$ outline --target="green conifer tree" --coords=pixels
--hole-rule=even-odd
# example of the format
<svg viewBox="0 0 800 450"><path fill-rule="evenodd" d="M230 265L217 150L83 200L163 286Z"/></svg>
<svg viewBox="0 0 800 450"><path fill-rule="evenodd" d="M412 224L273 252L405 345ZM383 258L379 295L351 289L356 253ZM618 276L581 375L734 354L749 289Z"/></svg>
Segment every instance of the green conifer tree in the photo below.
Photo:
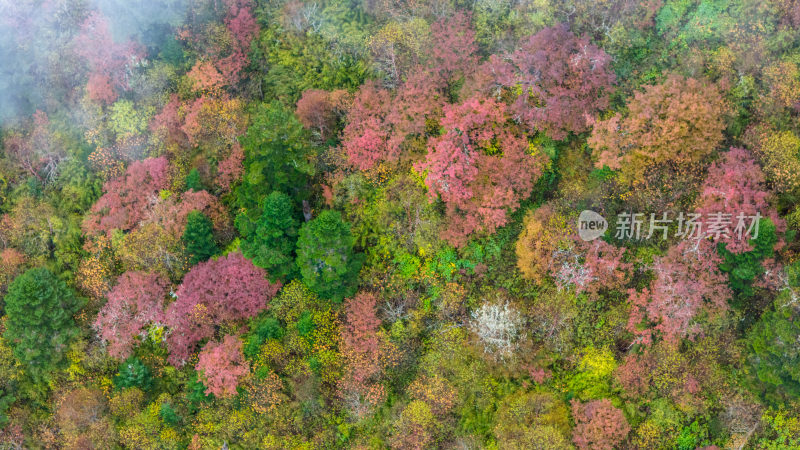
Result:
<svg viewBox="0 0 800 450"><path fill-rule="evenodd" d="M80 297L51 271L45 268L32 268L20 275L11 283L4 299L7 317L4 337L12 348L16 357L25 367L27 373L36 381L44 380L51 371L60 367L64 360L64 355L69 345L79 332L73 317L84 303Z"/></svg>
<svg viewBox="0 0 800 450"><path fill-rule="evenodd" d="M294 249L296 244L298 223L294 216L293 206L289 196L281 192L273 192L265 199L261 216L257 222L243 226L244 221L250 221L243 215L237 222L244 237L241 243L242 252L247 257L252 259L254 264L265 269L269 274L272 281L287 279L297 270L294 264Z"/></svg>
<svg viewBox="0 0 800 450"><path fill-rule="evenodd" d="M193 211L188 215L187 224L182 239L186 247L186 250L190 257L190 264L194 265L200 262L208 260L210 257L217 253L218 248L213 236L213 227L210 219L198 211Z"/></svg>
<svg viewBox="0 0 800 450"><path fill-rule="evenodd" d="M338 302L354 294L357 288L359 271L363 262L363 255L356 254L353 249L354 241L349 224L343 221L340 214L335 211L328 210L323 212L316 218L304 224L300 230L297 246L297 258L296 262L299 269L304 283L323 298Z"/></svg>

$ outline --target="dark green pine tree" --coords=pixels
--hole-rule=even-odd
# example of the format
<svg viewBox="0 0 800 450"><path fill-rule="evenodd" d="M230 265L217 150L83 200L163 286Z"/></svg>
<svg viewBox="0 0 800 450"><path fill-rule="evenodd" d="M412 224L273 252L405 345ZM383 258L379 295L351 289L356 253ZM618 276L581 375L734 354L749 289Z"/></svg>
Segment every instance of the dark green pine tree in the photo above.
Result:
<svg viewBox="0 0 800 450"><path fill-rule="evenodd" d="M309 131L303 127L292 110L278 101L257 105L251 118L251 123L245 135L240 138L245 154L244 166L245 173L236 191L236 203L252 221L256 221L261 212L259 206L262 200L273 191L285 192L297 202L307 198L310 178L314 175L316 152L311 140Z"/></svg>
<svg viewBox="0 0 800 450"><path fill-rule="evenodd" d="M146 391L151 387L153 382L151 373L148 367L139 359L135 357L129 357L120 364L118 373L114 380L114 386L118 389L136 387Z"/></svg>
<svg viewBox="0 0 800 450"><path fill-rule="evenodd" d="M187 220L187 224L182 237L186 250L190 257L190 264L193 265L206 260L218 252L218 248L213 235L213 228L211 220L200 212L196 210L189 213Z"/></svg>
<svg viewBox="0 0 800 450"><path fill-rule="evenodd" d="M779 297L775 310L769 310L765 312L748 333L747 342L750 351L749 358L753 372L764 388L764 395L774 401L781 401L780 393L787 393L794 397L800 395L800 349L796 344L800 339L800 318L793 307L783 307L780 303L786 302L786 298Z"/></svg>
<svg viewBox="0 0 800 450"><path fill-rule="evenodd" d="M363 255L356 254L353 249L354 241L349 224L343 221L340 214L335 211L328 210L323 212L316 218L304 224L299 233L296 262L299 269L304 283L323 298L339 302L355 293L358 283L358 276L363 260Z"/></svg>
<svg viewBox="0 0 800 450"><path fill-rule="evenodd" d="M35 382L46 380L48 374L62 366L64 355L70 343L80 333L73 317L85 302L80 297L51 271L45 268L32 268L18 276L10 285L4 299L7 318L4 337L12 348L16 357L25 367L26 371Z"/></svg>
<svg viewBox="0 0 800 450"><path fill-rule="evenodd" d="M244 255L252 259L254 264L265 269L273 281L286 279L294 274L296 270L294 263L294 251L297 239L298 222L294 216L294 209L290 197L282 192L272 192L264 201L262 213L258 221L254 223L244 223L249 221L244 215L236 222L244 238L240 244Z"/></svg>
<svg viewBox="0 0 800 450"><path fill-rule="evenodd" d="M763 312L754 325L748 330L746 342L750 351L748 357L752 372L760 383L759 387L762 395L771 402L783 403L787 395L794 397L800 396L800 348L797 344L800 340L800 311L796 306L795 294L800 286L800 262L796 262L786 267L786 280L788 289L781 290L774 301L772 307ZM758 245L753 246L758 250Z"/></svg>
<svg viewBox="0 0 800 450"><path fill-rule="evenodd" d="M729 279L728 283L735 295L733 304L737 307L748 306L747 300L755 295L753 284L757 278L765 272L762 262L766 259L772 258L774 253L774 246L778 239L775 226L769 218L761 218L759 224L757 238L749 241L753 249L749 251L736 254L727 250L725 244L721 243L718 246L718 251L723 260L720 266L720 270L728 274Z"/></svg>
<svg viewBox="0 0 800 450"><path fill-rule="evenodd" d="M185 190L193 190L197 192L205 189L201 181L200 175L197 169L193 168L188 174L185 179Z"/></svg>

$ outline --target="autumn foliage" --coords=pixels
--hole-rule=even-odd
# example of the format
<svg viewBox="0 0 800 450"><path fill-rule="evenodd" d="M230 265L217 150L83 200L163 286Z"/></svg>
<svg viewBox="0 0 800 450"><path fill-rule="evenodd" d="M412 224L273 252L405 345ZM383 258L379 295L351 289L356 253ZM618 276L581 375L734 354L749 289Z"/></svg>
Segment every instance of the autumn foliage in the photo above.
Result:
<svg viewBox="0 0 800 450"><path fill-rule="evenodd" d="M571 245L565 248L555 250L550 256L553 264L550 269L550 274L561 288L574 288L577 293L587 292L594 300L600 295L601 290L618 289L623 287L630 279L633 265L623 260L625 249L614 246L600 239L589 242L585 242L577 236L573 235Z"/></svg>
<svg viewBox="0 0 800 450"><path fill-rule="evenodd" d="M212 39L209 46L203 48L204 57L198 59L195 65L190 72L190 76L195 82L196 89L202 92L217 91L227 86L236 85L242 76L242 72L249 62L248 56L253 38L257 35L259 28L258 24L253 14L253 4L251 0L224 0L223 5L227 9L224 20L226 36L221 40ZM207 37L202 33L183 32L183 36L196 45L206 42Z"/></svg>
<svg viewBox="0 0 800 450"><path fill-rule="evenodd" d="M541 173L546 156L539 154L531 154L526 139L518 135L508 123L505 105L489 98L474 97L458 105L449 105L444 108L444 117L441 122L446 131L442 136L430 140L427 158L416 167L421 171L426 171L426 184L431 195L438 195L446 205L449 225L443 236L454 245L463 244L468 236L476 232L491 232L506 223L508 210L515 210L520 201L530 195L535 180Z"/></svg>
<svg viewBox="0 0 800 450"><path fill-rule="evenodd" d="M698 163L711 154L722 140L728 106L718 87L709 81L671 75L662 83L648 86L635 94L628 104L628 112L595 123L593 132L588 142L595 152L598 169L607 166L612 169L621 169L631 180L641 176L650 164L657 165L672 162L685 167Z"/></svg>
<svg viewBox="0 0 800 450"><path fill-rule="evenodd" d="M564 214L555 204L545 204L526 216L523 223L524 227L515 244L515 251L517 258L517 267L524 277L542 284L548 279L552 279L560 289L573 289L576 294L588 293L591 299L596 299L602 291L622 288L631 278L632 264L623 260L625 249L610 244L601 239L587 242L580 238L574 225L575 218Z"/></svg>
<svg viewBox="0 0 800 450"><path fill-rule="evenodd" d="M103 189L104 194L95 204L83 224L84 230L90 234L104 233L109 234L115 229L126 231L133 229L143 218L148 206L156 201L159 191L167 187L167 162L165 158L161 157L133 162L128 168L125 173L106 182Z"/></svg>
<svg viewBox="0 0 800 450"><path fill-rule="evenodd" d="M222 397L229 397L236 394L236 388L240 380L249 373L249 368L242 353L242 342L237 336L227 335L219 342L209 342L200 353L196 369L202 376L203 383L207 386L206 393Z"/></svg>
<svg viewBox="0 0 800 450"><path fill-rule="evenodd" d="M553 253L560 248L568 248L572 241L570 237L574 232L573 227L565 216L550 205L545 205L528 214L524 220L524 227L515 245L517 260L517 267L525 277L541 283L545 278L555 267L552 258Z"/></svg>
<svg viewBox="0 0 800 450"><path fill-rule="evenodd" d="M380 162L396 162L400 155L401 150L400 146L406 137L402 131L395 129L395 122L396 118L391 115L393 93L373 83L364 84L355 97L348 114L348 123L343 130L342 137L343 146L351 164L361 170L368 170Z"/></svg>
<svg viewBox="0 0 800 450"><path fill-rule="evenodd" d="M724 153L720 161L714 163L708 170L708 174L697 201L697 212L708 218L722 214L730 214L729 233L711 236L714 240L725 244L728 251L735 253L752 250L747 234L754 216L758 213L762 217L769 217L781 232L786 226L768 202L770 195L765 186L765 174L747 150L740 148L731 148L728 152ZM740 226L738 215L745 215L741 236L735 229Z"/></svg>
<svg viewBox="0 0 800 450"><path fill-rule="evenodd" d="M566 23L547 28L524 40L516 51L504 57L493 55L488 63L495 75L496 83L514 92L519 92L511 107L514 117L534 129L542 130L555 139L564 139L568 133L581 133L589 129L591 119L599 112L608 107L610 90L616 78L610 66L611 57L584 37L579 38L570 32Z"/></svg>
<svg viewBox="0 0 800 450"><path fill-rule="evenodd" d="M800 0L327 1L179 0L168 1L0 0L0 448L285 449L331 448L560 450L579 449L800 449Z"/></svg>
<svg viewBox="0 0 800 450"><path fill-rule="evenodd" d="M477 47L475 40L475 32L471 24L471 15L460 12L450 17L440 19L431 25L431 47L428 65L435 76L432 81L438 84L443 85L449 82L455 81L472 73L478 64Z"/></svg>
<svg viewBox="0 0 800 450"><path fill-rule="evenodd" d="M128 67L141 57L140 51L133 42L119 44L114 42L108 20L101 14L95 11L86 19L81 28L81 32L75 39L75 46L77 53L87 61L90 71L87 87L87 93L92 100L106 104L111 104L116 100L120 92L129 89L127 74Z"/></svg>
<svg viewBox="0 0 800 450"><path fill-rule="evenodd" d="M322 90L311 89L303 92L302 96L297 102L295 111L298 118L304 127L314 130L323 140L328 139L335 128L337 120L345 106L347 94L345 91L338 91L330 92Z"/></svg>
<svg viewBox="0 0 800 450"><path fill-rule="evenodd" d="M618 447L625 439L630 430L629 426L622 411L612 405L608 399L600 399L583 404L576 400L572 400L572 410L576 425L573 431L573 441L579 449L605 449L610 450Z"/></svg>
<svg viewBox="0 0 800 450"><path fill-rule="evenodd" d="M164 303L167 295L168 285L159 275L142 272L127 272L120 276L115 285L106 296L108 300L99 313L94 324L100 338L107 343L109 355L119 359L124 359L130 355L136 337L147 331L147 325L164 323Z"/></svg>
<svg viewBox="0 0 800 450"><path fill-rule="evenodd" d="M656 336L660 336L669 343L676 343L683 337L694 338L700 331L700 326L696 319L704 314L713 318L728 309L727 300L731 295L726 276L717 268L721 260L714 246L707 240L685 240L670 248L665 256L658 258L654 265L655 280L641 292L631 290L629 299L632 306L627 328L644 344L650 344Z"/></svg>
<svg viewBox="0 0 800 450"><path fill-rule="evenodd" d="M786 130L780 131L765 125L760 125L748 130L746 137L749 144L761 161L764 172L769 180L774 184L775 189L779 192L797 192L800 187L800 160L796 157L800 143L800 139L794 131Z"/></svg>
<svg viewBox="0 0 800 450"><path fill-rule="evenodd" d="M9 283L24 270L25 256L18 251L12 248L7 248L0 251L0 294L4 294Z"/></svg>
<svg viewBox="0 0 800 450"><path fill-rule="evenodd" d="M361 417L383 402L386 396L386 389L382 384L380 378L383 367L387 364L392 355L387 353L387 347L379 333L381 322L376 316L377 308L377 299L375 294L362 292L344 302L345 318L341 333L341 351L347 363L347 369L339 383L340 394L354 415Z"/></svg>
<svg viewBox="0 0 800 450"><path fill-rule="evenodd" d="M229 255L195 265L184 278L176 293L177 300L169 306L166 312L166 323L171 330L167 340L170 352L170 361L176 365L183 365L198 342L213 337L216 327L223 322L251 317L267 307L267 303L278 291L280 284L274 284L267 281L265 271L255 266L239 253L229 253Z"/></svg>

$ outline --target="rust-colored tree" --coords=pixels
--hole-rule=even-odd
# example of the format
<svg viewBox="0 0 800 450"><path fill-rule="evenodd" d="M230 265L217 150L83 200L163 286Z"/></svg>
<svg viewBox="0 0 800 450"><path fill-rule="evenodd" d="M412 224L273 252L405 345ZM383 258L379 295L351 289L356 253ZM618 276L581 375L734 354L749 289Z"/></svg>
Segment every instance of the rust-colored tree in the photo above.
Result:
<svg viewBox="0 0 800 450"><path fill-rule="evenodd" d="M628 104L628 112L595 123L592 135L588 141L595 153L598 169L607 166L612 169L621 169L628 180L633 181L641 177L649 165L659 165L670 162L688 168L700 162L710 155L722 141L728 106L718 87L709 81L683 77L672 74L662 83L645 87L643 91L637 92Z"/></svg>
<svg viewBox="0 0 800 450"><path fill-rule="evenodd" d="M345 105L344 99L348 95L346 91L340 90L331 92L322 90L310 89L305 91L297 103L295 112L299 120L305 127L314 131L322 140L326 140L331 137L332 133L335 129L339 115L343 112L342 109Z"/></svg>
<svg viewBox="0 0 800 450"><path fill-rule="evenodd" d="M18 251L12 248L6 248L0 251L0 296L5 294L8 284L18 275L24 270L25 256Z"/></svg>
<svg viewBox="0 0 800 450"><path fill-rule="evenodd" d="M382 383L381 376L388 359L392 356L387 353L387 345L379 332L381 323L377 316L377 298L375 294L362 292L346 300L344 305L345 313L344 325L341 329L341 342L340 349L345 361L345 371L339 383L340 395L347 405L351 413L357 417L363 417L384 401L386 396L386 390Z"/></svg>

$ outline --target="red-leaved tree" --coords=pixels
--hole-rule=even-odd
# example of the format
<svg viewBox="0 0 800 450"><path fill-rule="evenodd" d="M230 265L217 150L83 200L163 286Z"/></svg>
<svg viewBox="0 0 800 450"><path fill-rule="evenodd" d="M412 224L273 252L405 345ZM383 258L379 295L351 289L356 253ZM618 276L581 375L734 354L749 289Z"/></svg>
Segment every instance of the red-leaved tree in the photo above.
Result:
<svg viewBox="0 0 800 450"><path fill-rule="evenodd" d="M301 98L297 101L296 108L296 114L299 120L306 128L314 130L323 138L327 137L330 130L334 127L336 118L334 108L335 106L331 99L331 92L323 90L310 89L303 92Z"/></svg>
<svg viewBox="0 0 800 450"><path fill-rule="evenodd" d="M772 220L778 232L785 231L785 223L768 203L769 194L765 186L765 174L746 149L732 148L722 156L722 160L711 165L697 201L698 208L696 212L708 219L714 214L730 214L730 225L728 234L713 235L714 241L726 243L726 250L736 253L752 250L749 239L739 236L735 231L738 224L737 215L753 216L757 213ZM747 219L747 226L751 220Z"/></svg>
<svg viewBox="0 0 800 450"><path fill-rule="evenodd" d="M432 81L429 72L419 67L411 70L407 78L397 89L387 115L387 121L393 128L389 141L389 145L398 149L403 142L410 135L424 135L427 120L440 118L444 103L441 87Z"/></svg>
<svg viewBox="0 0 800 450"><path fill-rule="evenodd" d="M342 133L342 144L351 165L361 170L367 170L382 162L394 163L400 159L403 144L410 135L424 135L426 119L439 117L443 103L442 96L431 81L429 73L418 66L409 75L406 81L402 83L394 93L371 82L364 84L356 95L347 117L347 124Z"/></svg>
<svg viewBox="0 0 800 450"><path fill-rule="evenodd" d="M623 388L622 397L629 399L646 399L667 398L683 410L705 410L718 391L719 378L714 358L719 357L714 351L704 348L698 352L698 349L704 347L702 343L684 347L688 351L681 352L682 346L661 341L638 352L629 352L615 371L614 375L617 383ZM719 345L720 352L725 346L716 341L712 347ZM716 335L715 340L721 338Z"/></svg>
<svg viewBox="0 0 800 450"><path fill-rule="evenodd" d="M28 130L27 134L19 133L11 133L5 136L2 142L5 154L9 156L10 160L28 175L36 177L40 182L52 182L58 176L60 164L68 158L65 149L60 145L56 135L50 130L50 120L45 112L37 110L33 115L28 125Z"/></svg>
<svg viewBox="0 0 800 450"><path fill-rule="evenodd" d="M442 85L459 77L468 75L474 70L478 62L475 34L470 22L471 18L469 14L460 12L439 20L431 25L431 57L428 65L436 78L428 81Z"/></svg>
<svg viewBox="0 0 800 450"><path fill-rule="evenodd" d="M377 298L375 294L362 292L345 301L345 322L342 328L340 349L345 361L344 373L339 383L340 394L350 410L357 417L362 417L385 400L386 391L380 379L387 355L379 333L381 321L377 317Z"/></svg>
<svg viewBox="0 0 800 450"><path fill-rule="evenodd" d="M231 79L239 79L241 76L240 71L249 63L248 56L252 41L258 34L259 28L258 24L253 14L253 9L254 5L252 0L225 0L228 11L225 19L225 23L228 30L233 39L230 54L226 57L219 59L218 66L224 75Z"/></svg>
<svg viewBox="0 0 800 450"><path fill-rule="evenodd" d="M123 359L130 355L136 337L146 331L146 327L152 323L164 323L163 305L169 286L167 282L158 275L142 272L127 272L119 277L116 284L107 295L107 302L100 311L94 323L94 327L100 338L107 343L109 354L113 357Z"/></svg>
<svg viewBox="0 0 800 450"><path fill-rule="evenodd" d="M167 102L159 113L154 116L149 125L149 128L153 135L165 142L172 142L183 143L188 138L182 129L182 121L180 115L181 102L176 94L172 94L169 101Z"/></svg>
<svg viewBox="0 0 800 450"><path fill-rule="evenodd" d="M612 405L611 401L605 398L584 403L575 400L572 401L572 410L576 425L573 431L573 441L579 449L588 449L611 450L619 447L625 440L630 431L630 427L622 411Z"/></svg>
<svg viewBox="0 0 800 450"><path fill-rule="evenodd" d="M218 93L229 83L225 78L210 61L198 60L187 75L194 83L194 89L202 93Z"/></svg>
<svg viewBox="0 0 800 450"><path fill-rule="evenodd" d="M242 78L242 71L249 63L248 55L250 51L252 41L258 34L259 26L253 14L253 0L224 0L226 11L224 20L226 35L223 39L206 35L213 28L205 28L201 30L185 31L180 35L189 40L201 56L190 72L190 76L195 82L195 87L201 91L215 91L227 86L236 85Z"/></svg>
<svg viewBox="0 0 800 450"><path fill-rule="evenodd" d="M361 170L369 169L382 160L395 160L399 155L399 148L388 143L391 132L391 127L386 118L391 108L391 93L373 82L366 82L360 89L356 95L348 114L348 122L342 133L342 144L351 164Z"/></svg>
<svg viewBox="0 0 800 450"><path fill-rule="evenodd" d="M215 179L216 184L225 192L230 191L232 185L240 179L244 171L244 151L239 143L235 142L231 147L230 153L218 163L217 170L217 175Z"/></svg>
<svg viewBox="0 0 800 450"><path fill-rule="evenodd" d="M201 379L207 388L205 393L223 397L228 397L236 394L236 389L240 380L249 373L249 367L243 356L241 340L237 336L227 335L219 342L208 342L199 354L199 359L195 368L201 375Z"/></svg>
<svg viewBox="0 0 800 450"><path fill-rule="evenodd" d="M610 90L615 81L615 75L610 66L611 57L601 49L590 43L588 36L580 38L569 31L567 25L562 24L553 27L545 28L521 43L520 48L503 59L493 54L488 63L494 67L497 83L513 90L521 88L521 92L511 107L516 117L532 127L543 130L554 139L564 139L568 132L580 133L589 129L589 119L608 106Z"/></svg>
<svg viewBox="0 0 800 450"><path fill-rule="evenodd" d="M625 248L616 247L600 239L589 242L585 242L577 236L572 236L574 243L572 247L567 249L556 248L551 257L550 273L560 288L573 287L577 293L587 292L591 299L595 299L602 289L619 289L630 279L632 264L623 261Z"/></svg>
<svg viewBox="0 0 800 450"><path fill-rule="evenodd" d="M80 34L75 38L75 47L77 54L86 60L91 71L89 77L87 88L90 98L95 101L109 104L116 100L120 91L128 90L128 66L141 56L139 49L133 42L119 44L114 42L107 19L101 13L95 12L90 15L82 25Z"/></svg>
<svg viewBox="0 0 800 450"><path fill-rule="evenodd" d="M83 222L83 227L87 234L94 234L105 233L109 235L113 229L128 231L132 229L141 221L150 205L154 204L160 191L168 187L168 164L166 158L160 157L133 162L123 174L107 181L104 186L104 194L93 206L90 213Z"/></svg>
<svg viewBox="0 0 800 450"><path fill-rule="evenodd" d="M169 361L176 366L183 365L199 341L213 337L216 327L228 321L239 320L254 316L267 307L270 299L276 294L280 287L280 283L270 283L264 270L254 265L240 253L231 253L216 260L210 260L194 266L186 275L176 293L177 300L169 306L166 315L166 323L171 328L167 341L170 352Z"/></svg>
<svg viewBox="0 0 800 450"><path fill-rule="evenodd" d="M312 130L318 134L320 138L324 140L329 138L336 127L338 117L344 112L349 94L344 90L329 91L313 89L310 89L303 92L301 97L296 104L296 114L300 122L307 128Z"/></svg>
<svg viewBox="0 0 800 450"><path fill-rule="evenodd" d="M142 223L154 223L160 225L164 230L172 235L181 235L187 223L189 214L193 211L199 211L208 217L212 221L215 231L222 233L229 231L230 223L225 207L219 202L218 198L204 190L198 191L190 190L178 196L173 195L165 199L159 199L148 211L143 218Z"/></svg>
<svg viewBox="0 0 800 450"><path fill-rule="evenodd" d="M658 258L653 268L656 278L641 292L629 290L631 309L628 325L628 330L637 335L638 340L645 345L651 344L655 336L659 335L668 343L675 343L684 337L694 338L700 331L700 326L694 319L704 311L712 318L727 309L727 301L732 294L727 284L727 276L717 268L721 261L714 245L706 239L701 240L685 240L670 248L665 256Z"/></svg>
<svg viewBox="0 0 800 450"><path fill-rule="evenodd" d="M535 181L541 175L545 156L541 154L531 155L526 138L514 132L509 124L505 105L488 98L474 97L460 104L445 106L441 124L446 131L443 135L429 140L427 157L416 166L419 171L427 171L426 183L432 196L440 196L447 209L448 227L442 236L454 245L462 245L470 234L482 231L490 232L507 222L507 211L517 209L520 201L530 195Z"/></svg>

